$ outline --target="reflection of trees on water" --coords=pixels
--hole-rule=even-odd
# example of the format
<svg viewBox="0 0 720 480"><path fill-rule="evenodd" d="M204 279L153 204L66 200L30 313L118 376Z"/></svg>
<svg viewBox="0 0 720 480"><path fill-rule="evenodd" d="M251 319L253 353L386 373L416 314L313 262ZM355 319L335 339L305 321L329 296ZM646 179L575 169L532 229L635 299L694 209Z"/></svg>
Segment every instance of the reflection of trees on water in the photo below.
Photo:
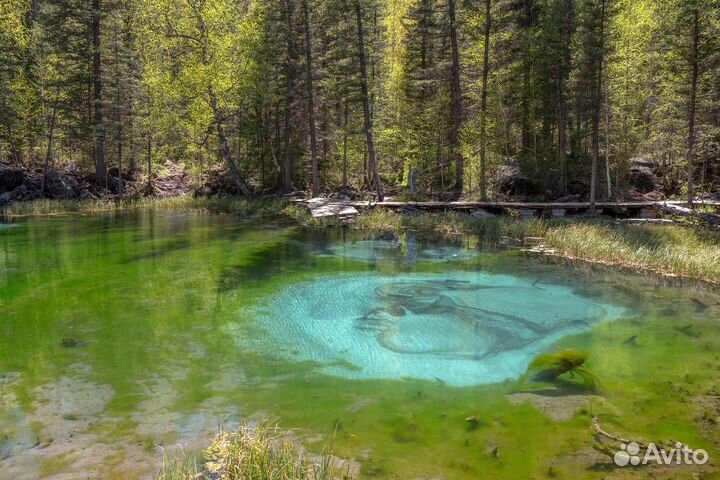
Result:
<svg viewBox="0 0 720 480"><path fill-rule="evenodd" d="M606 312L600 305L588 303L582 315L571 313L562 319L555 312L547 312L548 320L534 321L512 312L518 309L517 299L524 296L521 307L532 308L534 298L538 299L547 294L544 290L531 286L502 286L484 285L461 281L446 280L442 281L398 281L375 288L375 295L380 306L355 320L355 328L374 335L381 346L396 353L432 354L480 359L505 351L519 349L542 338L551 336L562 331L582 327L603 317ZM494 299L506 298L507 311L499 311L481 307L483 299L492 294ZM586 302L573 298L574 306L585 306Z"/></svg>

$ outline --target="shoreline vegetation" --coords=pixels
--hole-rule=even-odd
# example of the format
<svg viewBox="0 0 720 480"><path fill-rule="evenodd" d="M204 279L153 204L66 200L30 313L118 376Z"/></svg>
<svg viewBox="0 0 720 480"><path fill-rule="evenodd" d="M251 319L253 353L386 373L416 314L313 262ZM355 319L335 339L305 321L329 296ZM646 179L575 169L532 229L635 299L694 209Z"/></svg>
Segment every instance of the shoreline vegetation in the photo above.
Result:
<svg viewBox="0 0 720 480"><path fill-rule="evenodd" d="M482 237L524 249L528 252L613 267L627 268L653 272L659 275L692 279L720 285L720 244L718 232L703 228L683 220L669 224L621 224L605 217L579 215L557 219L507 217L476 218L467 213L454 211L410 214L377 208L364 211L356 217L350 228L379 233L401 233L408 230L445 236L469 235ZM4 217L10 219L40 215L84 214L96 212L125 211L145 208L168 209L182 211L202 210L218 213L229 213L247 216L284 216L308 227L339 227L344 225L343 220L335 217L312 218L304 206L285 202L277 198L249 201L240 197L199 197L186 195L174 197L84 201L43 199L27 202L16 202L5 208Z"/></svg>
<svg viewBox="0 0 720 480"><path fill-rule="evenodd" d="M311 455L294 441L292 432L282 431L277 425L266 421L255 424L242 424L236 429L230 432L221 431L216 435L207 449L203 450L201 459L179 450L174 457L164 456L161 470L158 480L187 480L210 479L241 480L250 479L299 480L350 480L356 477L357 466L333 456L331 447L326 447L320 455Z"/></svg>

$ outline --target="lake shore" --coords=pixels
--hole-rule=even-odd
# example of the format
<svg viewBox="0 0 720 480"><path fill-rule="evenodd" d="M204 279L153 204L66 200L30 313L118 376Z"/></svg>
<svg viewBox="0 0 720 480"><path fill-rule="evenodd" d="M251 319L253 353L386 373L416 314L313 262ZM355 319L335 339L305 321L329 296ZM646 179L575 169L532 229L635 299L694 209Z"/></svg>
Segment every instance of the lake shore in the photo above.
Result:
<svg viewBox="0 0 720 480"><path fill-rule="evenodd" d="M370 209L360 213L347 227L380 233L397 234L409 230L446 236L469 235L506 243L533 253L608 266L648 271L659 275L692 279L715 284L720 283L720 233L686 222L667 224L621 224L607 217L577 216L554 219L524 218L511 216L484 218L478 218L463 212L404 213L382 209ZM251 201L238 197L197 197L186 195L175 197L90 200L84 201L50 200L45 199L10 204L4 211L5 218L14 219L27 216L77 214L120 211L144 208L168 209L182 211L198 210L243 215L286 216L308 227L344 227L347 222L335 217L312 218L304 206L288 203L276 197Z"/></svg>

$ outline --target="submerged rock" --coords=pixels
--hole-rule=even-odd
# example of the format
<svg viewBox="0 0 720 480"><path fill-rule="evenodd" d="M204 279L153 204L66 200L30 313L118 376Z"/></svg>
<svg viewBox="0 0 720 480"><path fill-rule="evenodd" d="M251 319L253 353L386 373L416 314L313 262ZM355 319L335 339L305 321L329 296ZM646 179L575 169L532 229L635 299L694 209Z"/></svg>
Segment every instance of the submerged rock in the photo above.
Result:
<svg viewBox="0 0 720 480"><path fill-rule="evenodd" d="M590 401L597 402L604 402L603 398L596 395L579 395L575 394L567 395L562 395L555 391L544 393L525 393L527 392L514 393L507 396L510 402L515 405L519 405L528 402L551 419L557 421L566 421L570 420L582 409L588 406Z"/></svg>
<svg viewBox="0 0 720 480"><path fill-rule="evenodd" d="M73 338L74 337L66 337L61 340L61 346L67 348L78 348L83 347L86 345L85 341Z"/></svg>

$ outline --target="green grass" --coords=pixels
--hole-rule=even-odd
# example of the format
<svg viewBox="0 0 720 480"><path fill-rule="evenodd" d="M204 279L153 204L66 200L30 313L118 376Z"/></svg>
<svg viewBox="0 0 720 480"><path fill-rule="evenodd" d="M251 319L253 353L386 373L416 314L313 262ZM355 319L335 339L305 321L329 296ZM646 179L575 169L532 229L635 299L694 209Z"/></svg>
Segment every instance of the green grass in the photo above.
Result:
<svg viewBox="0 0 720 480"><path fill-rule="evenodd" d="M204 467L199 467L196 460L182 453L172 459L164 458L159 480L188 480L218 478L226 480L340 480L352 478L349 466L344 464L326 451L322 455L315 457L309 455L292 442L290 434L282 431L276 425L266 422L254 426L243 424L234 432L219 432L210 446L203 453Z"/></svg>
<svg viewBox="0 0 720 480"><path fill-rule="evenodd" d="M628 225L571 224L558 228L549 228L545 235L545 245L563 256L585 260L649 270L662 274L694 278L720 284L720 234L713 232L680 226Z"/></svg>
<svg viewBox="0 0 720 480"><path fill-rule="evenodd" d="M664 275L692 278L714 283L720 283L720 233L687 225L646 225L616 224L611 219L598 217L579 217L547 220L512 217L501 217L478 219L462 212L446 212L433 214L403 215L387 210L375 209L359 216L355 226L360 229L378 231L401 231L406 228L446 235L476 235L490 239L504 236L521 240L528 237L542 237L542 244L548 253L574 259L611 265L648 270Z"/></svg>
<svg viewBox="0 0 720 480"><path fill-rule="evenodd" d="M119 199L79 200L62 200L42 199L26 202L16 202L9 205L4 211L6 217L16 217L42 215L57 215L71 213L87 213L107 211L117 211L141 208L150 208L180 210L206 210L222 213L254 214L256 213L281 212L284 207L283 203L278 199L260 200L250 202L240 197L195 197L191 195L161 198L149 197Z"/></svg>
<svg viewBox="0 0 720 480"><path fill-rule="evenodd" d="M407 215L402 215L393 211L382 209L373 209L359 216L355 225L359 229L379 231L392 231L407 228L419 231L426 231L449 235L468 234L492 237L508 236L515 238L521 238L531 236L542 236L550 226L567 223L567 220L560 220L548 221L537 219L525 219L514 217L499 217L479 219L463 212L446 212L429 214Z"/></svg>

